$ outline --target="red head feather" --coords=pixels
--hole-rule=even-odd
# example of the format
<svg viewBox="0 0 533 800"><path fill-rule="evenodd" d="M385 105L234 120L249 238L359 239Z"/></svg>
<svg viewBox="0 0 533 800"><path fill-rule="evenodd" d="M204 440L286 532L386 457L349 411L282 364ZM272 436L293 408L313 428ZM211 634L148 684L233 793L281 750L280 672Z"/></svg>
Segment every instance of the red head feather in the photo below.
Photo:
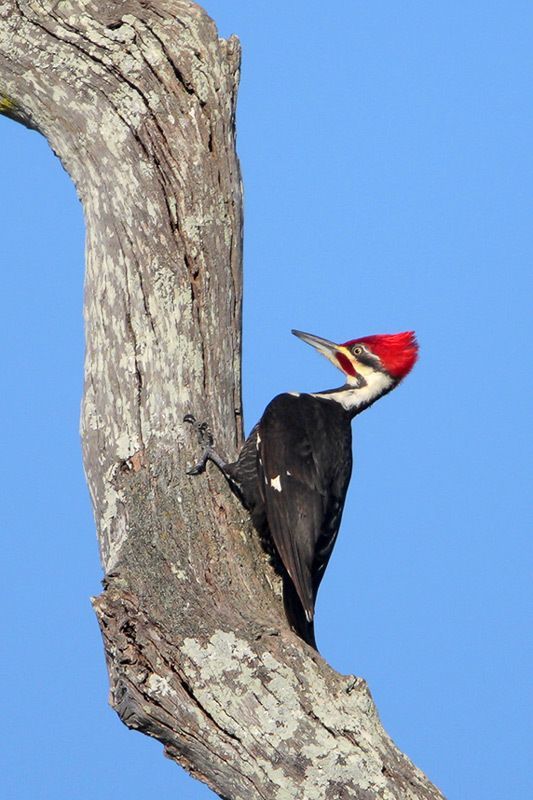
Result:
<svg viewBox="0 0 533 800"><path fill-rule="evenodd" d="M352 347L356 344L362 344L367 345L369 350L379 358L386 371L399 381L408 374L417 360L418 352L418 345L414 331L407 331L401 333L386 335L373 335L345 342L344 347Z"/></svg>

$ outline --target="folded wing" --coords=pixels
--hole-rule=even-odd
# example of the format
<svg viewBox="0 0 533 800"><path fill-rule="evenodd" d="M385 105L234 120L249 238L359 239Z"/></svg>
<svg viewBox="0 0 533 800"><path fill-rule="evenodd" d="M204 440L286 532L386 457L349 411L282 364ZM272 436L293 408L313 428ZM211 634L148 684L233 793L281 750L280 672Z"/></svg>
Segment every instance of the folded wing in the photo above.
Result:
<svg viewBox="0 0 533 800"><path fill-rule="evenodd" d="M344 497L351 470L351 434L349 422L339 425L339 420L331 416L330 405L306 395L302 396L280 395L267 407L259 427L259 471L263 486L267 523L280 557L294 585L308 622L313 620L316 594L335 541L340 523ZM345 461L349 458L349 469L339 470L339 457Z"/></svg>

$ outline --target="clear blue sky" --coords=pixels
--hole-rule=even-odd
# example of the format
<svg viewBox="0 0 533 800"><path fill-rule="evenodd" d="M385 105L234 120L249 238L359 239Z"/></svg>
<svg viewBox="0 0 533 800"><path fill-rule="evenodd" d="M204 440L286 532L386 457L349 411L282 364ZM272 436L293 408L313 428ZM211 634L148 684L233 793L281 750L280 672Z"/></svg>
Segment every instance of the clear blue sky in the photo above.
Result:
<svg viewBox="0 0 533 800"><path fill-rule="evenodd" d="M531 449L525 401L531 389L532 141L531 85L533 10L530 2L306 2L206 0L222 34L238 33L244 48L238 139L246 192L244 397L248 430L278 391L323 389L335 385L339 373L288 332L292 326L335 340L415 328L421 344L421 361L406 383L355 422L355 469L340 538L319 596L317 634L322 653L336 669L367 678L388 732L452 800L522 800L533 795L531 780L531 607L526 568L531 555L526 517ZM78 438L83 346L82 318L83 230L81 209L67 176L41 136L0 118L2 263L1 366L3 579L0 586L2 606L3 737L0 796L20 800L144 800L163 796L199 800L214 796L162 756L162 746L124 728L107 704L107 681L101 644L88 596L99 592L101 575Z"/></svg>

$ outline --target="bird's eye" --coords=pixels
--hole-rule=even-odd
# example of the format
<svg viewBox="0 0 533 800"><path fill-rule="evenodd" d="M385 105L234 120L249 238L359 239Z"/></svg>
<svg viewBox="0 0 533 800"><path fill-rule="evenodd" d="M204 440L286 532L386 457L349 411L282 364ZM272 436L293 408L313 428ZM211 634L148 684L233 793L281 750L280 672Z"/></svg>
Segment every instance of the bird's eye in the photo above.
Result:
<svg viewBox="0 0 533 800"><path fill-rule="evenodd" d="M360 346L355 346L352 350L353 354L357 356L362 354L363 352L363 348Z"/></svg>

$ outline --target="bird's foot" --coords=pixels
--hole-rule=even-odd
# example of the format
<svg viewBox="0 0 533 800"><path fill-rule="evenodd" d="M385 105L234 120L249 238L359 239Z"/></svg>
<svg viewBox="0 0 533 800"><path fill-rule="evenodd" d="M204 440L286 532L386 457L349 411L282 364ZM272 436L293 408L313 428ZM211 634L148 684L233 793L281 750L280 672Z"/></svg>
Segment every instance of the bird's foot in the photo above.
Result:
<svg viewBox="0 0 533 800"><path fill-rule="evenodd" d="M186 474L191 476L198 475L204 472L206 468L206 465L209 460L213 460L213 455L216 455L215 451L208 447L206 447L203 453L200 461L188 470Z"/></svg>
<svg viewBox="0 0 533 800"><path fill-rule="evenodd" d="M214 442L214 438L207 422L198 422L194 415L190 414L186 414L182 420L192 425L198 434L198 442L205 447L212 447Z"/></svg>
<svg viewBox="0 0 533 800"><path fill-rule="evenodd" d="M189 475L198 475L204 472L206 468L207 461L213 461L222 471L227 462L213 449L214 438L207 422L199 423L192 414L185 414L183 421L193 425L197 432L199 443L204 446L204 451L201 460L186 472Z"/></svg>

